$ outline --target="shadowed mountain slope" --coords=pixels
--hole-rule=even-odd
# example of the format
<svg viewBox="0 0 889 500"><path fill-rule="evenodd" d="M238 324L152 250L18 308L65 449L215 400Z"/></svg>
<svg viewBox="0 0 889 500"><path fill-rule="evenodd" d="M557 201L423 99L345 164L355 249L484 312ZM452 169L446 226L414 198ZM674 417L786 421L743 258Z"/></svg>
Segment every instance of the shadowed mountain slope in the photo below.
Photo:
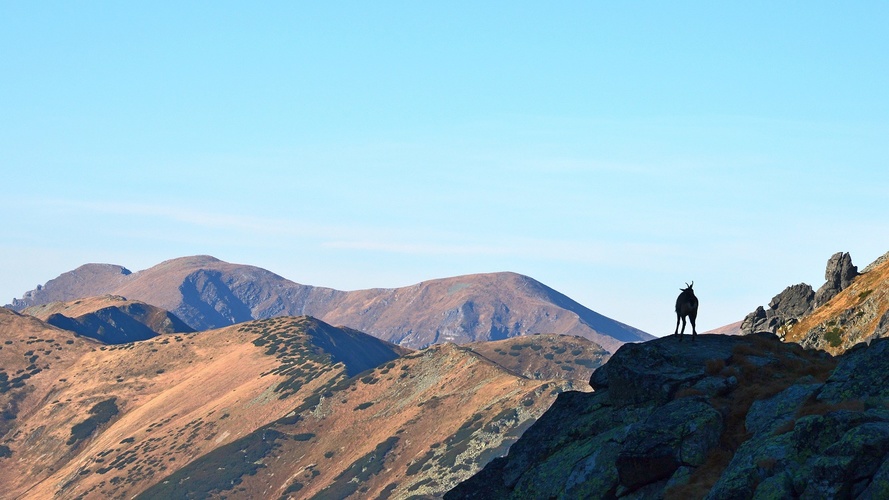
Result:
<svg viewBox="0 0 889 500"><path fill-rule="evenodd" d="M554 290L530 278L513 273L479 274L427 281L412 286L393 289L375 289L347 292L298 284L256 267L227 263L208 256L195 256L171 260L133 274L119 266L90 264L64 274L12 303L16 310L53 301L68 301L91 295L115 294L142 301L170 311L196 330L219 327L254 319L291 315L311 315L332 324L345 325L394 343L414 348L442 342L462 343L506 338L536 333L552 333L578 335L592 340L612 352L625 342L651 340L653 336L598 314Z"/></svg>
<svg viewBox="0 0 889 500"><path fill-rule="evenodd" d="M40 306L35 306L25 309L22 313L31 315L50 324L108 344L119 344L148 339L161 334L188 333L195 331L173 314L167 311L140 301L131 301L120 296L106 295L98 297L90 297L69 302L54 302Z"/></svg>

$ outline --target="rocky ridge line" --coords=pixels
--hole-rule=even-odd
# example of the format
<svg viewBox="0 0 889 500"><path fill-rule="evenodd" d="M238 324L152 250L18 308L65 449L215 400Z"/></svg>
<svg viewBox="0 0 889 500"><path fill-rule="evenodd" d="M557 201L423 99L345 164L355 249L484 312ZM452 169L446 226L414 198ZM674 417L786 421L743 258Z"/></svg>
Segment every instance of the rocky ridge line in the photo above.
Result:
<svg viewBox="0 0 889 500"><path fill-rule="evenodd" d="M749 334L759 332L770 332L783 337L788 329L816 308L826 303L840 292L850 286L852 282L858 275L857 266L853 266L849 252L837 252L828 260L825 272L825 283L815 292L811 285L802 283L790 286L774 297L768 304L769 310L760 306L754 311L748 314L743 321L741 327L742 334Z"/></svg>

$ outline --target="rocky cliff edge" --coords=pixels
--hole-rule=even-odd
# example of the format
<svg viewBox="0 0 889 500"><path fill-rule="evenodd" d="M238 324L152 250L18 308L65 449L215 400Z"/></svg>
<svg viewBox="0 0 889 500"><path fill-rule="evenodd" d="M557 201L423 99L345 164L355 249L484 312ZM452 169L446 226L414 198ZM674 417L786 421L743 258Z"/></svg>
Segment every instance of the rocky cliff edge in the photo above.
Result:
<svg viewBox="0 0 889 500"><path fill-rule="evenodd" d="M444 498L684 498L889 498L889 340L876 340L837 357L782 342L769 333L744 336L699 335L695 343L672 336L640 344L625 344L590 378L594 393L568 392L560 395L550 410L511 447L508 455L492 462L480 472L448 493Z"/></svg>

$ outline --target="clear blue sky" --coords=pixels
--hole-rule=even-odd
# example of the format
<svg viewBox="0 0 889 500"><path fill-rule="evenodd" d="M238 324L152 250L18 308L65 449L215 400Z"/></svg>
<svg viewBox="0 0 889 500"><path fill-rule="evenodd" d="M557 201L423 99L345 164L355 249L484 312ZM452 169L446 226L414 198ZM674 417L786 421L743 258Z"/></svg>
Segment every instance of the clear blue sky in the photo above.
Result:
<svg viewBox="0 0 889 500"><path fill-rule="evenodd" d="M886 2L386 2L0 2L0 7L0 211L0 304L86 262L117 263L136 271L181 255L210 254L227 261L261 266L299 283L344 289L405 286L429 279L479 272L513 271L529 275L601 313L659 336L673 332L673 300L684 282L693 280L702 302L699 322L703 330L736 321L790 284L804 281L819 287L829 255L847 250L860 268L889 250L889 34Z"/></svg>

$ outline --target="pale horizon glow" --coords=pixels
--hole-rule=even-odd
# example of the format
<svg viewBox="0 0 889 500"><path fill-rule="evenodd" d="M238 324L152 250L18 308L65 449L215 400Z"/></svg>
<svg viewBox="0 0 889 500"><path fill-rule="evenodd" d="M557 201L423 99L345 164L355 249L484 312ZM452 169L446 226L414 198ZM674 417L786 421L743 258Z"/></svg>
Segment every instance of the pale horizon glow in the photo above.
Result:
<svg viewBox="0 0 889 500"><path fill-rule="evenodd" d="M888 5L873 1L846 5L819 1L802 4L621 3L506 4L386 2L307 5L287 2L194 5L162 2L143 5L8 3L0 7L0 70L5 77L0 98L0 209L5 214L0 240L0 305L84 263L112 263L137 271L173 258L201 254L261 267L298 283L347 290L409 286L430 279L507 270L529 276L602 314L660 337L673 332L675 296L692 279L701 302L699 332L737 321L787 286L802 282L820 287L828 257L846 250L860 269L889 250L889 224L883 204L889 194L889 66Z"/></svg>

